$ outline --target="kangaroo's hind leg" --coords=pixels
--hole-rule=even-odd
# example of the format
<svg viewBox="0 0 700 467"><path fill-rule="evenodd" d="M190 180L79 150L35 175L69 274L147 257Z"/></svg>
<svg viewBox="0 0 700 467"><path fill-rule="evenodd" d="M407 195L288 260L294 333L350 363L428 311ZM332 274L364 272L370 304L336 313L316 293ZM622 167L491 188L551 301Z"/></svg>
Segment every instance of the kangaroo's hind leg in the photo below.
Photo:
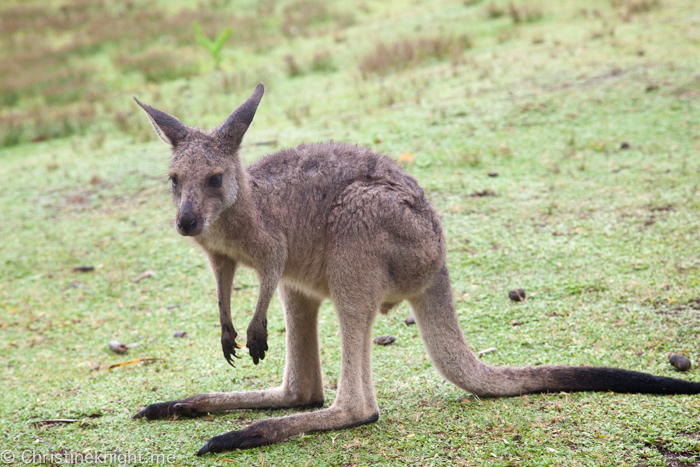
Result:
<svg viewBox="0 0 700 467"><path fill-rule="evenodd" d="M372 385L370 364L371 348L371 328L382 299L372 297L371 285L367 287L346 285L353 291L366 291L368 293L334 294L333 299L339 317L342 349L341 362L341 374L336 399L329 408L316 411L263 420L252 424L242 430L230 432L210 439L199 451L198 456L210 452L219 452L268 445L305 432L342 429L373 422L378 419L378 409Z"/></svg>
<svg viewBox="0 0 700 467"><path fill-rule="evenodd" d="M282 386L261 391L228 392L199 394L182 399L149 405L137 413L134 418L160 419L176 416L200 416L210 413L238 409L306 407L322 407L324 401L317 326L320 301L281 284L279 292L284 305L286 329L286 366Z"/></svg>

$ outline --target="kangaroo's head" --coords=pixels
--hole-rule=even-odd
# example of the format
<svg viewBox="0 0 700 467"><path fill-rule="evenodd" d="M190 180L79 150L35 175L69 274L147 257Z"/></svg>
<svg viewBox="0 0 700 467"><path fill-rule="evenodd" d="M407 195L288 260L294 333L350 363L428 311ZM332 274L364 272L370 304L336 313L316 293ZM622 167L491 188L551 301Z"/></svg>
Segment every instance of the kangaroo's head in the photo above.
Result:
<svg viewBox="0 0 700 467"><path fill-rule="evenodd" d="M158 136L174 150L168 174L172 185L173 200L177 208L176 227L180 234L186 236L197 236L216 220L223 211L232 206L238 201L244 179L243 168L238 155L238 150L244 135L251 123L264 92L264 87L261 82L250 97L230 115L222 125L206 132L197 128L186 126L175 117L144 104L133 98L147 114Z"/></svg>

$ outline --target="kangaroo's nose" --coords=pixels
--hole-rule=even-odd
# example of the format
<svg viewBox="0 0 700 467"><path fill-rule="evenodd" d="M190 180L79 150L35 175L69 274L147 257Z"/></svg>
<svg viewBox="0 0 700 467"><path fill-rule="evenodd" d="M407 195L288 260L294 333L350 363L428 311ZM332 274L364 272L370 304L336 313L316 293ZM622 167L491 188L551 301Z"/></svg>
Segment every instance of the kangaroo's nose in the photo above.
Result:
<svg viewBox="0 0 700 467"><path fill-rule="evenodd" d="M179 229L183 231L184 233L188 233L194 230L197 226L197 218L183 216L178 219L177 224Z"/></svg>

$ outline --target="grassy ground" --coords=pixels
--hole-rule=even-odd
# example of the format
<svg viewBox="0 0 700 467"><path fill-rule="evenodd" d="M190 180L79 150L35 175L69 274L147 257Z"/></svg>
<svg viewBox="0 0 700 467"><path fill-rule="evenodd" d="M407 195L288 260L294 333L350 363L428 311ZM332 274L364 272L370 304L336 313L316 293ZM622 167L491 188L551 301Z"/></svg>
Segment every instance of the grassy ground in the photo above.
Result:
<svg viewBox="0 0 700 467"><path fill-rule="evenodd" d="M200 458L192 456L208 438L258 420L295 411L239 411L192 420L145 422L130 419L142 405L203 392L263 388L278 384L283 371L283 321L278 300L270 306L270 355L257 367L246 357L232 370L221 357L214 283L202 253L174 231L166 176L168 152L129 99L131 94L179 116L185 123L207 127L217 124L264 79L267 90L242 152L248 163L275 149L330 138L364 144L404 161L407 171L419 180L442 215L449 246L448 258L461 324L473 349L498 348L482 358L492 364L578 364L614 366L700 381L696 369L680 375L667 364L670 351L700 360L700 203L697 198L700 169L700 8L691 0L620 0L609 2L544 1L534 6L498 2L418 0L413 2L295 3L293 9L268 1L269 18L249 40L233 35L218 71L202 56L192 72L151 78L119 69L120 39L94 39L97 45L69 56L69 63L105 63L92 119L71 137L44 140L62 133L40 135L27 115L48 105L47 122L60 121L60 110L89 101L48 103L40 88L15 84L18 98L4 103L0 114L22 130L0 152L0 278L0 355L1 359L0 446L18 453L165 453L178 465L320 465L697 465L700 454L700 397L603 394L554 394L479 400L446 383L430 366L414 327L405 327L406 305L377 320L374 333L396 335L395 345L373 349L374 376L381 413L377 424L340 432L310 433L275 446ZM325 304L320 325L327 403L333 402L339 371L339 337L333 309ZM233 324L244 330L255 304L258 283L251 271L240 271L235 280ZM252 3L235 8L213 1L207 6L241 18L257 13ZM110 364L151 356L163 361L108 370ZM82 34L71 25L51 31L67 43ZM517 286L528 291L527 303L510 303L506 293ZM111 354L107 344L114 339L132 345L127 355ZM80 422L62 426L36 423L49 418L78 418ZM146 269L155 274L137 283L131 281ZM79 265L94 265L92 273L72 272ZM135 14L158 3L135 3ZM24 35L3 31L21 46ZM203 21L211 35L221 23ZM185 43L186 54L206 53ZM175 330L187 331L187 339L172 338ZM175 51L179 42L162 41Z"/></svg>

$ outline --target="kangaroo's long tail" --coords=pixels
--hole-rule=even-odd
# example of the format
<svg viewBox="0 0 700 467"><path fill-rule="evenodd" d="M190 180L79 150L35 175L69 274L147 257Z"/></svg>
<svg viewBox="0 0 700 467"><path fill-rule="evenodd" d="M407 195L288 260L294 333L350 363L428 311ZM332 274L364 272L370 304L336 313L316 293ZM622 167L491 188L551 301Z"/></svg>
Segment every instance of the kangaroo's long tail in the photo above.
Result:
<svg viewBox="0 0 700 467"><path fill-rule="evenodd" d="M480 396L515 396L528 393L555 391L607 391L637 393L672 394L700 394L700 383L692 382L620 369L601 367L538 366L526 367L503 367L491 366L481 362L467 346L456 315L447 269L443 266L431 287L418 296L410 300L422 340L435 367L452 383L465 390Z"/></svg>

